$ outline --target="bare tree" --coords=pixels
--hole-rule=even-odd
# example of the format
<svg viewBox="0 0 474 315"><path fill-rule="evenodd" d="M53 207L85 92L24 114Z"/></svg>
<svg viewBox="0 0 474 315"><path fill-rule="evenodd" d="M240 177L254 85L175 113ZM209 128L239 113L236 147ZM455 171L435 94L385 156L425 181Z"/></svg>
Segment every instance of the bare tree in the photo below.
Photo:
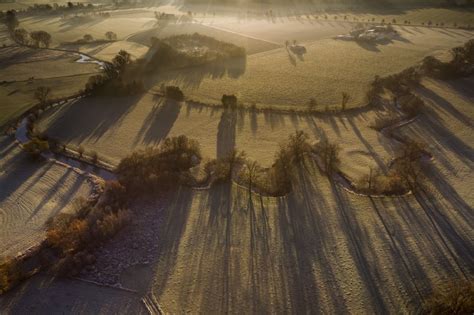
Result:
<svg viewBox="0 0 474 315"><path fill-rule="evenodd" d="M25 29L21 28L17 29L16 28L14 32L13 33L13 37L16 42L22 45L26 45L28 42L28 33Z"/></svg>
<svg viewBox="0 0 474 315"><path fill-rule="evenodd" d="M251 198L253 183L257 180L258 176L258 171L259 167L258 162L254 161L247 160L245 164L246 165L245 176L245 177L247 181L249 194L249 198Z"/></svg>
<svg viewBox="0 0 474 315"><path fill-rule="evenodd" d="M81 159L83 155L85 150L84 151L84 147L80 146L77 148L77 151L79 155L79 156Z"/></svg>
<svg viewBox="0 0 474 315"><path fill-rule="evenodd" d="M45 105L49 98L51 94L51 88L42 86L41 86L37 88L34 94L35 99L37 99L40 103L41 105Z"/></svg>
<svg viewBox="0 0 474 315"><path fill-rule="evenodd" d="M342 106L342 110L345 110L346 106L350 99L350 95L346 92L342 92L342 100L341 104Z"/></svg>
<svg viewBox="0 0 474 315"><path fill-rule="evenodd" d="M109 31L105 33L105 35L106 39L110 41L118 39L117 38L117 37L116 33L112 32L113 31Z"/></svg>

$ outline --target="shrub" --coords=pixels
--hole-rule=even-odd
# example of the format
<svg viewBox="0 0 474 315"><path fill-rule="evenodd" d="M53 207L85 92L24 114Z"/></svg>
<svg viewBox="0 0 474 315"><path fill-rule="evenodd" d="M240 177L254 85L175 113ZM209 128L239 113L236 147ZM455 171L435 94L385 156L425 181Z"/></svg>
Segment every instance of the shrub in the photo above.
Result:
<svg viewBox="0 0 474 315"><path fill-rule="evenodd" d="M372 123L371 122L370 128L372 128L378 131L379 131L400 121L401 118L396 115L392 112L389 114L384 116L376 117Z"/></svg>
<svg viewBox="0 0 474 315"><path fill-rule="evenodd" d="M90 152L91 162L93 163L97 163L98 161L98 153L96 151L92 151Z"/></svg>
<svg viewBox="0 0 474 315"><path fill-rule="evenodd" d="M48 141L41 140L37 138L33 138L33 139L28 142L29 143L24 144L23 149L28 153L34 157L39 157L39 155L43 152L47 151L49 149L49 145Z"/></svg>
<svg viewBox="0 0 474 315"><path fill-rule="evenodd" d="M197 141L189 139L185 136L179 136L177 137L167 138L156 148L150 148L143 151L135 152L122 160L116 170L121 184L124 185L128 192L140 193L143 192L153 192L156 190L173 188L180 184L180 176L189 171L191 167L197 164L201 158L199 146Z"/></svg>
<svg viewBox="0 0 474 315"><path fill-rule="evenodd" d="M121 209L114 209L109 206L94 206L86 204L74 214L61 214L54 218L49 224L46 235L46 241L51 248L55 249L60 259L53 267L53 271L63 275L76 275L83 265L94 261L94 257L91 257L86 251L101 242L113 236L131 220L131 214L129 210Z"/></svg>
<svg viewBox="0 0 474 315"><path fill-rule="evenodd" d="M340 148L337 144L333 144L326 140L322 140L316 145L315 150L320 158L323 164L324 170L327 174L331 174L339 170L339 166L340 162L339 155Z"/></svg>
<svg viewBox="0 0 474 315"><path fill-rule="evenodd" d="M0 258L0 295L8 291L19 281L21 276L17 260L11 257L7 257L3 258Z"/></svg>
<svg viewBox="0 0 474 315"><path fill-rule="evenodd" d="M177 101L183 101L184 99L184 95L180 88L176 86L166 86L165 91L165 96L168 98L173 99Z"/></svg>
<svg viewBox="0 0 474 315"><path fill-rule="evenodd" d="M224 107L228 107L235 108L237 105L237 98L236 96L232 94L233 95L228 95L224 94L221 99L221 102Z"/></svg>
<svg viewBox="0 0 474 315"><path fill-rule="evenodd" d="M474 314L474 282L462 281L459 283L450 283L443 288L439 288L429 297L424 306L423 314Z"/></svg>

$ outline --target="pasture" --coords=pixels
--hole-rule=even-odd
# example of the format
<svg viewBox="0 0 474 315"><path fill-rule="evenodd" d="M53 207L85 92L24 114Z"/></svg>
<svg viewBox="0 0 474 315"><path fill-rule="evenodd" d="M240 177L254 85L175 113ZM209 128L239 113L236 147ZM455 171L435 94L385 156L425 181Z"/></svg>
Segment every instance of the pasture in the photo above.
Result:
<svg viewBox="0 0 474 315"><path fill-rule="evenodd" d="M87 198L91 188L85 177L79 175L72 170L55 164L51 162L35 161L29 156L16 144L10 138L2 137L0 142L0 257L17 254L38 243L45 235L45 225L48 220L61 213L67 213L74 210L74 199L81 197Z"/></svg>
<svg viewBox="0 0 474 315"><path fill-rule="evenodd" d="M64 52L51 50L36 50L27 48L15 47L8 47L4 48L0 48L0 54L1 58L0 65L0 99L0 128L4 128L6 123L25 112L27 109L38 102L34 97L34 93L38 87L43 86L51 88L52 92L51 97L58 98L67 96L78 93L85 85L89 77L99 71L98 66L94 64L82 64L74 62L80 58L78 54Z"/></svg>

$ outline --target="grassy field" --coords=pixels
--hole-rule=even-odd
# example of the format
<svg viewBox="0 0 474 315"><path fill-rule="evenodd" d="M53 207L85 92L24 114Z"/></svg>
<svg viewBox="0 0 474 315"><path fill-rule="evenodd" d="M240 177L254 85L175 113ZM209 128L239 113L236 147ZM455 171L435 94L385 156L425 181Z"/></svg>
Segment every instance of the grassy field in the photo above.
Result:
<svg viewBox="0 0 474 315"><path fill-rule="evenodd" d="M299 58L283 48L273 50L249 56L245 65L240 65L241 76L232 76L227 73L218 72L212 67L182 70L158 75L156 79L158 85L163 82L180 86L189 98L205 102L219 103L222 94L235 94L242 103L249 105L254 103L263 107L274 106L289 108L305 108L311 98L315 98L319 109L340 107L342 92L348 92L352 97L347 107L355 107L365 104L365 94L375 75L383 76L400 71L419 62L426 56L461 44L473 35L462 32L453 32L446 34L437 30L418 28L400 30L401 37L386 45L368 46L352 42L323 39L305 44L308 53Z"/></svg>
<svg viewBox="0 0 474 315"><path fill-rule="evenodd" d="M383 113L377 111L371 112L362 111L358 114L347 116L343 114L324 118L305 117L294 115L244 113L226 113L219 109L205 108L188 105L163 102L163 99L155 99L151 93L134 98L106 98L84 99L48 113L39 123L39 128L51 136L76 146L81 145L87 150L95 150L103 157L115 163L134 150L156 145L167 136L175 136L183 134L199 141L204 157L211 158L223 155L232 148L245 151L249 157L258 161L265 166L270 166L280 143L296 130L304 130L310 135L313 141L325 136L341 145L342 169L355 178L367 172L369 166L383 168L393 149L389 143L368 127L375 117Z"/></svg>
<svg viewBox="0 0 474 315"><path fill-rule="evenodd" d="M28 248L40 240L44 235L44 224L51 218L60 213L73 211L73 200L78 197L87 197L90 191L90 186L84 177L78 175L71 170L54 164L31 160L27 154L22 152L21 148L8 138L2 137L0 141L0 250L0 256L13 255Z"/></svg>
<svg viewBox="0 0 474 315"><path fill-rule="evenodd" d="M165 312L170 313L359 313L415 313L419 311L421 296L429 293L432 288L452 280L472 276L474 257L472 253L473 235L472 152L473 95L469 88L473 78L448 82L426 81L418 92L427 101L428 109L425 115L401 129L401 133L421 139L430 144L434 158L420 190L413 195L398 197L371 198L350 193L322 175L314 165L309 163L295 171L294 192L287 197L271 198L249 195L247 190L228 185L217 186L206 191L191 191L184 188L172 196L162 214L161 243L157 253L159 258L154 268L153 293ZM157 211L152 207L148 208L138 207L141 211Z"/></svg>
<svg viewBox="0 0 474 315"><path fill-rule="evenodd" d="M70 76L35 80L31 83L25 81L9 83L0 85L0 128L3 128L5 123L20 115L37 102L34 98L34 93L37 87L44 86L52 88L52 97L62 97L74 94L78 92L85 86L90 75L88 73L83 75L74 75Z"/></svg>
<svg viewBox="0 0 474 315"><path fill-rule="evenodd" d="M8 81L0 85L0 128L4 128L6 123L21 114L38 101L34 99L34 93L37 88L41 86L51 87L52 91L51 97L58 98L74 94L83 89L89 77L99 71L98 66L94 64L81 64L74 62L80 57L76 54L50 50L38 50L13 46L12 47L0 48L0 81ZM34 79L29 81L32 76Z"/></svg>
<svg viewBox="0 0 474 315"><path fill-rule="evenodd" d="M97 314L132 314L143 315L148 314L139 297L135 294L117 289L104 287L89 283L67 278L57 278L41 274L34 277L29 281L24 283L7 295L0 297L0 307L2 311L8 314L24 314L28 313L41 314L61 314L68 313Z"/></svg>
<svg viewBox="0 0 474 315"><path fill-rule="evenodd" d="M372 199L353 195L330 183L322 176L309 167L299 171L296 191L289 197L275 199L253 196L250 200L247 191L227 186L220 186L204 192L179 191L164 213L162 244L159 250L160 258L156 265L153 292L165 312L170 313L341 313L391 313L395 309L402 312L414 312L419 306L420 294L427 294L431 287L454 277L462 277L461 268L466 271L473 259L468 254L470 243L469 235L443 230L441 235L437 234L423 208L425 200L421 204L413 197ZM439 204L429 211L444 213L445 219L458 231L467 231L469 225L451 205ZM449 243L460 256L453 257L443 243L444 237L453 237ZM440 217L435 217L437 224L442 222Z"/></svg>
<svg viewBox="0 0 474 315"><path fill-rule="evenodd" d="M163 83L179 85L190 98L206 102L218 102L223 94L236 94L242 103L291 108L305 107L311 98L315 98L321 110L340 106L342 91L351 94L350 108L365 104L365 91L375 75L385 75L399 71L420 61L423 57L461 44L473 37L472 32L420 27L399 27L400 36L389 43L382 45L368 45L332 40L334 36L348 33L354 25L343 20L343 15L336 21L333 17L326 20L310 15L297 15L297 11L275 11L275 19L266 19L262 16L248 16L244 10L231 10L215 15L198 11L192 23L181 22L158 26L153 16L154 9L114 10L110 18L77 17L45 19L34 17L22 19L22 26L29 30L43 29L51 33L55 45L76 40L88 33L97 38L103 38L106 31L112 30L117 33L119 41L111 44L85 45L75 48L109 61L121 48L127 50L136 58L144 56L153 36L161 38L178 34L198 32L245 47L249 55L246 63L230 64L219 67L213 66L161 73L150 80L159 85ZM473 15L462 11L439 9L399 11L399 19L423 19L430 17L446 16L450 19L469 22ZM293 54L283 47L286 40L296 40L309 51L301 57ZM168 6L155 9L176 13L176 7ZM391 11L387 11L385 19L391 19Z"/></svg>
<svg viewBox="0 0 474 315"><path fill-rule="evenodd" d="M77 54L58 51L33 49L15 46L0 49L0 81L25 81L32 77L36 79L45 79L95 73L99 71L97 64L83 64L74 62L81 57Z"/></svg>

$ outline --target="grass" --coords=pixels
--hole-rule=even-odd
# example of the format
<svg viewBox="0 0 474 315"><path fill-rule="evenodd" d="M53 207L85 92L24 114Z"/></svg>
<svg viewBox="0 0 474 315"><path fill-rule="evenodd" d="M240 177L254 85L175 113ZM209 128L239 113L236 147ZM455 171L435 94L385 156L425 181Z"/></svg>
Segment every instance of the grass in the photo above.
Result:
<svg viewBox="0 0 474 315"><path fill-rule="evenodd" d="M69 212L73 210L73 200L78 197L86 197L91 189L85 178L78 175L71 170L50 162L34 161L7 137L0 138L1 147L0 151L2 158L0 162L0 245L0 256L14 255L34 245L44 237L45 227L47 220L61 212Z"/></svg>
<svg viewBox="0 0 474 315"><path fill-rule="evenodd" d="M65 77L35 80L31 83L26 81L9 83L0 85L0 128L4 128L6 123L7 123L24 112L37 103L37 100L34 99L34 93L38 86L52 87L52 97L62 97L74 94L84 87L90 75L85 74L83 75L76 75Z"/></svg>
<svg viewBox="0 0 474 315"><path fill-rule="evenodd" d="M227 69L217 69L212 67L181 70L157 75L158 86L163 82L168 85L177 85L181 87L188 98L204 102L219 103L222 94L235 94L241 103L248 105L255 104L263 107L276 106L290 109L306 108L310 99L314 98L317 103L316 109L323 111L327 108L331 109L340 107L343 92L347 92L351 97L347 107L356 107L366 104L365 93L375 75L383 76L400 71L421 61L423 57L437 51L462 43L464 36L452 37L431 30L422 30L423 34L415 34L402 31L402 38L386 45L368 46L353 42L337 41L332 39L320 40L306 44L307 52L301 59L282 48L248 56L246 65L227 65Z"/></svg>

